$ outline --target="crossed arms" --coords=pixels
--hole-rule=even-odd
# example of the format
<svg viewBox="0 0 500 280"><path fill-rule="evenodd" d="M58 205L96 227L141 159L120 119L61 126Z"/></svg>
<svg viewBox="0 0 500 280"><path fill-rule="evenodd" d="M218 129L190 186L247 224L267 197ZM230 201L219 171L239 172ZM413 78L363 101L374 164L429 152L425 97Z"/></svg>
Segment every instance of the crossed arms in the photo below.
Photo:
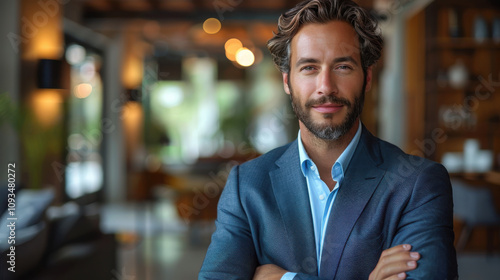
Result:
<svg viewBox="0 0 500 280"><path fill-rule="evenodd" d="M342 258L347 260L340 263L338 278L353 277L372 280L385 279L456 279L456 258L453 247L452 213L451 189L446 171L438 165L433 165L420 172L421 176L416 179L411 194L401 205L400 213L390 213L396 222L381 219L381 223L394 224L391 230L383 229L384 236L366 247L360 245L352 246L347 245ZM286 230L282 228L280 212L273 209L273 191L262 192L239 188L243 184L237 167L231 173L218 206L217 229L212 238L212 242L199 275L199 279L280 279L285 272L289 271L298 273L294 279L322 279L309 272L307 264L301 263L294 258L288 242ZM388 203L387 190L374 194L369 205L365 211L382 212L387 211L379 204ZM354 265L348 262L354 255L356 260L351 261ZM391 231L393 234L385 235L385 231ZM351 252L358 250L357 255ZM360 270L355 272L349 270Z"/></svg>

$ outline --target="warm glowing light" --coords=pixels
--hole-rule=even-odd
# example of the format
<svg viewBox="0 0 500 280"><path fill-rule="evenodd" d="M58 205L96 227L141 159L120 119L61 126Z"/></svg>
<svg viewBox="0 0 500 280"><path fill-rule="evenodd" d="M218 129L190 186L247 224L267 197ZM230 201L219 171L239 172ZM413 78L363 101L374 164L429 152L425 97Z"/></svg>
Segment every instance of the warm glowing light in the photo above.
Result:
<svg viewBox="0 0 500 280"><path fill-rule="evenodd" d="M64 54L64 45L62 15L63 7L60 3L63 1L43 1L46 3L38 3L38 1L23 1L23 5L20 6L22 15L19 28L20 35L12 33L15 37L11 42L13 47L18 51L18 47L22 47L21 52L22 57L29 60L37 60L41 58L48 59L60 59Z"/></svg>
<svg viewBox="0 0 500 280"><path fill-rule="evenodd" d="M38 90L32 94L31 101L31 105L35 116L37 120L41 125L46 126L50 126L56 123L60 119L62 109L61 105L62 101L62 97L60 93L54 90Z"/></svg>
<svg viewBox="0 0 500 280"><path fill-rule="evenodd" d="M224 46L226 51L230 51L235 50L232 52L236 53L237 50L243 46L241 41L235 38L230 38L232 39L227 40Z"/></svg>
<svg viewBox="0 0 500 280"><path fill-rule="evenodd" d="M226 55L226 56L229 60L234 61L236 60L236 54L239 49L243 47L242 42L239 40L235 38L230 38L232 39L227 40L224 46L225 47Z"/></svg>
<svg viewBox="0 0 500 280"><path fill-rule="evenodd" d="M236 62L242 66L246 67L250 66L254 63L255 59L255 57L252 51L246 48L240 48L236 53Z"/></svg>
<svg viewBox="0 0 500 280"><path fill-rule="evenodd" d="M125 141L126 151L128 156L132 156L140 147L142 132L143 121L144 117L142 107L139 103L135 102L127 102L123 107L122 113L123 127L125 135Z"/></svg>
<svg viewBox="0 0 500 280"><path fill-rule="evenodd" d="M235 53L230 53L226 51L226 57L231 61L236 61L236 57Z"/></svg>
<svg viewBox="0 0 500 280"><path fill-rule="evenodd" d="M39 35L32 40L37 43L34 43L30 49L31 53L30 55L33 55L40 58L55 59L60 58L63 51L62 46L63 44L61 40L58 36L58 34L52 34L49 32L44 30L44 32L40 31L39 34L43 33L48 35Z"/></svg>
<svg viewBox="0 0 500 280"><path fill-rule="evenodd" d="M221 28L221 24L219 20L214 18L208 18L203 24L203 29L206 33L211 34L216 34Z"/></svg>
<svg viewBox="0 0 500 280"><path fill-rule="evenodd" d="M87 83L83 83L76 86L75 85L74 91L74 95L78 98L82 99L88 97L92 92L92 85L91 85Z"/></svg>
<svg viewBox="0 0 500 280"><path fill-rule="evenodd" d="M141 85L143 77L143 63L142 58L137 56L132 53L126 54L126 56L122 70L122 80L125 88L132 89L138 88Z"/></svg>

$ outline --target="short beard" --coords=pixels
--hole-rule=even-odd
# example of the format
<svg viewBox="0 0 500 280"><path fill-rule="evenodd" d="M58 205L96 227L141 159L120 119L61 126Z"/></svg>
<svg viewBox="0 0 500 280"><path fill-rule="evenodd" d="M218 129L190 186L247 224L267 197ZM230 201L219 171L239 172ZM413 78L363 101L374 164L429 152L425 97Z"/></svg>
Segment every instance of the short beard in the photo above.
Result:
<svg viewBox="0 0 500 280"><path fill-rule="evenodd" d="M331 95L325 95L316 100L310 100L306 102L304 108L302 108L299 100L294 96L290 81L288 81L288 85L290 92L290 96L293 110L297 117L305 126L309 131L313 133L317 138L330 141L339 139L348 133L355 123L355 122L361 114L363 107L365 94L366 78L362 87L362 91L360 95L354 99L354 105L346 99ZM346 106L349 110L343 122L338 125L322 125L314 122L311 117L309 109L313 106L328 103L340 104ZM333 114L325 114L323 118L331 118Z"/></svg>

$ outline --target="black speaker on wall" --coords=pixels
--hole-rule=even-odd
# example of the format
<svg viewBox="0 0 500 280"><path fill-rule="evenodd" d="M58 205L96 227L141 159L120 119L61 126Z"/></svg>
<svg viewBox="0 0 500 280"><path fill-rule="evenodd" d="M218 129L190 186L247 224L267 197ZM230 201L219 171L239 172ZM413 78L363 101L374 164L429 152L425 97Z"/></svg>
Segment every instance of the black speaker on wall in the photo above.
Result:
<svg viewBox="0 0 500 280"><path fill-rule="evenodd" d="M38 61L37 74L38 78L37 83L38 88L43 89L63 89L62 82L62 70L63 62L62 60L46 59L41 59Z"/></svg>

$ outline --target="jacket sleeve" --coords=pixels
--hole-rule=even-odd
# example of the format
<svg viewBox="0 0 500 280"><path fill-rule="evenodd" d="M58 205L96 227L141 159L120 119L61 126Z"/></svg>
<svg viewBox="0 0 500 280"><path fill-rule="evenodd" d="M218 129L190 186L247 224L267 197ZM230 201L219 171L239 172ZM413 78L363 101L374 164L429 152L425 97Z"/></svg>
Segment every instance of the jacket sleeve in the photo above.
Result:
<svg viewBox="0 0 500 280"><path fill-rule="evenodd" d="M314 276L302 273L298 273L293 279L294 280L326 280L328 279L317 277L319 276Z"/></svg>
<svg viewBox="0 0 500 280"><path fill-rule="evenodd" d="M452 191L448 173L442 165L434 163L426 168L419 174L413 187L412 194L402 214L397 233L390 247L400 244L408 243L412 245L412 250L420 253L421 257L415 270L407 272L407 279L448 279L452 280L458 278L457 267L457 262L454 244L453 219L453 210Z"/></svg>
<svg viewBox="0 0 500 280"><path fill-rule="evenodd" d="M216 224L216 228L199 274L198 279L225 279L230 280L235 279L252 279L258 263L248 219L241 203L239 180L239 166L235 166L231 171L219 201L218 206Z"/></svg>

